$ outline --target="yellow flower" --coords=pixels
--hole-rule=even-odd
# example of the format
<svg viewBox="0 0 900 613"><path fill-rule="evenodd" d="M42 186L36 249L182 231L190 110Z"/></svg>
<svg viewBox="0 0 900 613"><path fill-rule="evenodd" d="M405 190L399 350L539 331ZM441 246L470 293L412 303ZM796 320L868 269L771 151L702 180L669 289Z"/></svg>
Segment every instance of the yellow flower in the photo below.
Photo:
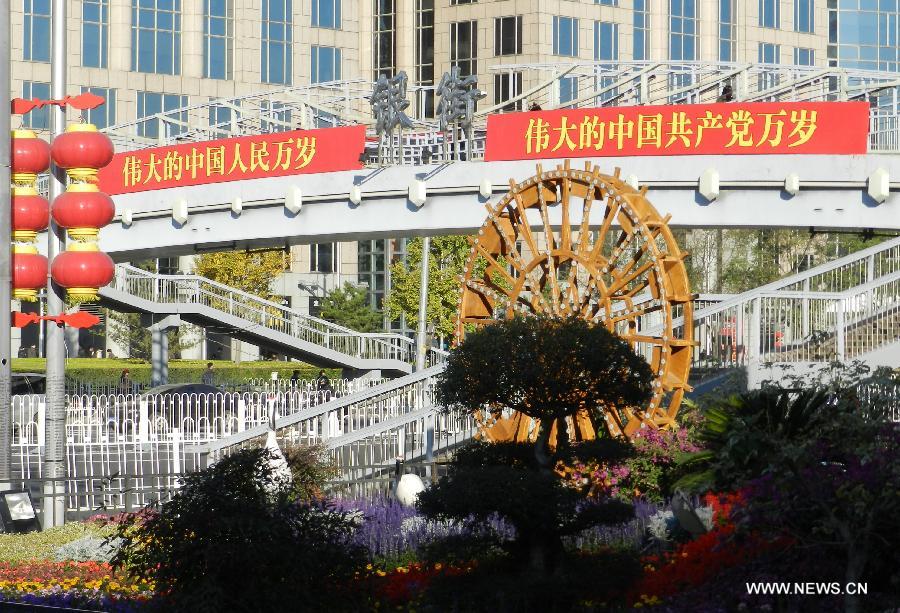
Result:
<svg viewBox="0 0 900 613"><path fill-rule="evenodd" d="M376 573L378 576L383 577L387 575L387 574L385 571L381 570L377 570Z"/></svg>

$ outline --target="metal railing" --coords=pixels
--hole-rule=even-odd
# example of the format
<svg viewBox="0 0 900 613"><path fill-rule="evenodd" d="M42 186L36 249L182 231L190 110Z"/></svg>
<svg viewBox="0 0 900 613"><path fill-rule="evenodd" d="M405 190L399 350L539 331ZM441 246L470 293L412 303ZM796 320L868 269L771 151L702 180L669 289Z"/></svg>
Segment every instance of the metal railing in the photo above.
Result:
<svg viewBox="0 0 900 613"><path fill-rule="evenodd" d="M854 359L900 340L900 237L874 246L697 310L693 313L694 338L698 343L693 352L693 365L717 368L726 368L766 363L797 363L842 361ZM674 321L677 335L684 324L683 317Z"/></svg>
<svg viewBox="0 0 900 613"><path fill-rule="evenodd" d="M129 265L121 264L116 267L116 273L108 288L101 289L101 295L110 289L156 304L174 304L203 306L238 318L245 322L244 331L260 329L285 335L296 341L307 342L354 358L370 360L394 360L410 364L415 358L415 348L413 339L394 333L362 333L300 312L206 278L194 275L163 275L147 271ZM443 352L434 347L432 359L437 361Z"/></svg>
<svg viewBox="0 0 900 613"><path fill-rule="evenodd" d="M423 458L428 460L470 439L476 431L476 424L471 417L453 412L441 413L433 402L433 391L436 377L442 372L444 366L438 365L367 390L325 403L276 420L276 436L283 445L325 444L343 475L349 475L355 465L380 466L387 470L393 467L397 458L408 460ZM262 444L269 429L265 426L259 426L245 432L192 448L200 463L213 461L242 447Z"/></svg>
<svg viewBox="0 0 900 613"><path fill-rule="evenodd" d="M512 107L523 110L533 102L545 109L715 102L726 85L732 88L735 101L794 101L867 100L874 95L881 97L872 112L870 146L872 151L898 151L899 79L896 73L825 67L690 61L575 62L563 62L495 65L487 69L491 73L516 75L509 80L526 84L521 93L492 106L483 105L476 115L473 160L483 157L483 130L486 116ZM236 97L210 100L105 128L119 151L171 144L309 128L357 124L374 125L369 104L373 83L359 79L271 90ZM413 119L413 128L404 135L402 164L419 163L424 150L428 148L434 162L460 159L446 143L435 118ZM409 98L414 101L434 94L435 86L409 85ZM374 160L374 131L370 130L372 138L369 160ZM561 99L561 91L574 92L574 99ZM210 117L227 116L225 121L210 122Z"/></svg>

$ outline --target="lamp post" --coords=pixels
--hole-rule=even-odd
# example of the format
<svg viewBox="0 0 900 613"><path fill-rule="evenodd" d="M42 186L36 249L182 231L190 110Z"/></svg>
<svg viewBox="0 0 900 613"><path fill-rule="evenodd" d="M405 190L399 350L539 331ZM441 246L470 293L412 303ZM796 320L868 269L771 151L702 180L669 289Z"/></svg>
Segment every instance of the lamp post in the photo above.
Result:
<svg viewBox="0 0 900 613"><path fill-rule="evenodd" d="M56 497L56 491L65 475L65 328L60 325L48 325L46 335L46 437L43 475L49 480L44 484L43 525L47 527L64 524L65 501L63 497ZM66 51L67 39L66 33L67 0L53 0L51 11L51 98L61 100L66 96L67 82ZM64 230L51 220L48 230L48 241L47 256L50 261L65 250ZM62 288L56 285L48 275L47 292L47 312L53 314L62 313L65 307ZM50 174L50 200L53 201L65 191L65 171L53 163ZM50 105L52 135L54 139L63 134L66 126L66 107Z"/></svg>
<svg viewBox="0 0 900 613"><path fill-rule="evenodd" d="M0 90L0 141L0 490L9 487L11 456L11 285L12 280L11 261L11 204L10 115L7 111L10 107L10 0L0 0L0 83L5 84Z"/></svg>

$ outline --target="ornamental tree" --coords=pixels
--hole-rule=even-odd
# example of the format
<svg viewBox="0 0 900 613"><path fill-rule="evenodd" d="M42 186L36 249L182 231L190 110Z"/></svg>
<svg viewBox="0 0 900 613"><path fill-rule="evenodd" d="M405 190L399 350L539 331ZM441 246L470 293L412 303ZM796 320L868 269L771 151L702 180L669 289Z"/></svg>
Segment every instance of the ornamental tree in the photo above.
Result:
<svg viewBox="0 0 900 613"><path fill-rule="evenodd" d="M449 409L461 409L474 414L480 412L517 411L541 422L535 450L539 464L548 471L550 467L549 455L551 426L555 419L559 425L556 444L564 446L569 442L564 418L575 416L579 411L586 411L600 431L606 427L605 410L640 406L650 400L652 372L646 361L634 353L627 343L601 325L592 325L579 317L555 318L540 316L505 320L470 332L461 344L450 353L445 370L439 378L436 391L438 403Z"/></svg>

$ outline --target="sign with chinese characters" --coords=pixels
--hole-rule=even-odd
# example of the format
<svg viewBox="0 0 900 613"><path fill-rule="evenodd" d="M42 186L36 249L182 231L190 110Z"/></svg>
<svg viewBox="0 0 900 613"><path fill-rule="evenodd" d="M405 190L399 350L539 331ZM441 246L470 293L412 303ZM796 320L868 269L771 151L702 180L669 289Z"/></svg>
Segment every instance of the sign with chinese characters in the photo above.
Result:
<svg viewBox="0 0 900 613"><path fill-rule="evenodd" d="M722 103L698 105L638 106L545 111L492 115L488 117L485 159L489 161L575 157L752 154L857 154L867 152L869 105L865 102L824 102L820 103L766 102L762 103Z"/></svg>
<svg viewBox="0 0 900 613"><path fill-rule="evenodd" d="M352 126L283 132L137 150L117 154L109 165L99 172L100 190L112 195L183 186L300 174L318 173L361 168L359 158L365 144L365 126Z"/></svg>

